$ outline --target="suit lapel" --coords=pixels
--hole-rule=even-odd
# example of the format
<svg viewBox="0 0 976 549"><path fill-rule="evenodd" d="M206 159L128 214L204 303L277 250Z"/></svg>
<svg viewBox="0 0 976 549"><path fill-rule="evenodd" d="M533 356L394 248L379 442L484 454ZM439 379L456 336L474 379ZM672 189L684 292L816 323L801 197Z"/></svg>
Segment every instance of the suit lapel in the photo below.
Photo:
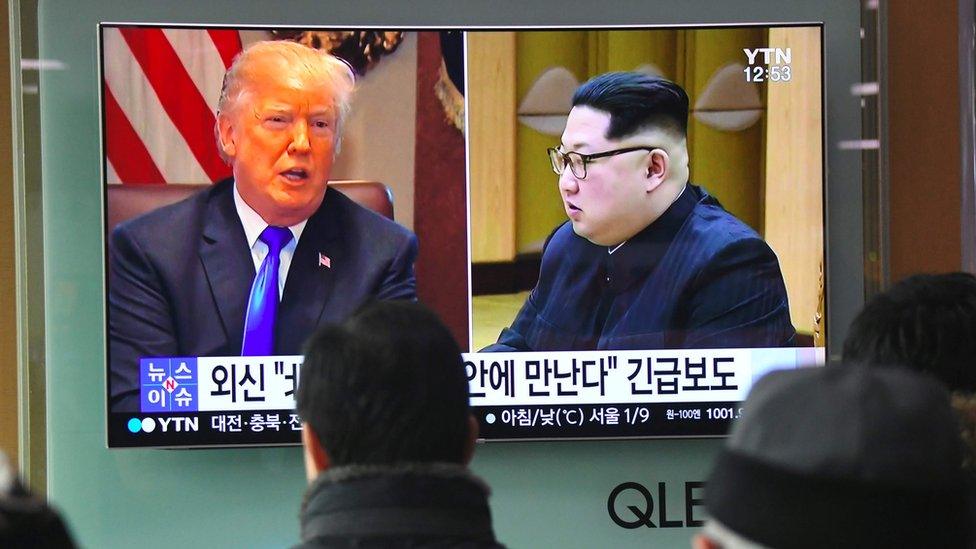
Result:
<svg viewBox="0 0 976 549"><path fill-rule="evenodd" d="M212 191L203 228L200 255L212 294L229 343L229 347L239 350L242 340L244 317L251 286L255 275L254 265L244 231L233 202L233 184L229 183Z"/></svg>
<svg viewBox="0 0 976 549"><path fill-rule="evenodd" d="M276 351L285 354L298 353L305 339L314 332L326 304L331 298L335 285L336 275L344 266L345 253L340 236L342 229L341 209L337 203L337 191L328 188L322 204L309 220L301 236L289 269L276 325ZM320 253L327 259L331 266L321 265Z"/></svg>

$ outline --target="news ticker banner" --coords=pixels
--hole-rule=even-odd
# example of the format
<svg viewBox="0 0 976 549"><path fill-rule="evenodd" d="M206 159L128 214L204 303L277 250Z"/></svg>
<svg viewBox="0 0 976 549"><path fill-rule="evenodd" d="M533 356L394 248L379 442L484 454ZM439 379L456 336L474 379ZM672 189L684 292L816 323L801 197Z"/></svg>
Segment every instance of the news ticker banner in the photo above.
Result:
<svg viewBox="0 0 976 549"><path fill-rule="evenodd" d="M664 404L684 402L742 401L754 381L772 369L824 364L823 348L783 348L779 349L755 349L469 353L463 355L473 406L629 403L636 404ZM140 365L141 411L145 413L239 411L268 409L291 410L295 407L294 394L298 384L302 356L256 357L169 357L142 359Z"/></svg>
<svg viewBox="0 0 976 549"><path fill-rule="evenodd" d="M294 394L297 387L303 356L289 356L241 357L169 357L140 359L140 408L143 413L240 411L261 410L295 410Z"/></svg>
<svg viewBox="0 0 976 549"><path fill-rule="evenodd" d="M775 349L738 349L503 353L475 353L464 356L474 411L479 420L482 436L486 439L715 436L726 434L730 423L741 415L741 403L756 380L772 370L824 365L824 348L779 348Z"/></svg>
<svg viewBox="0 0 976 549"><path fill-rule="evenodd" d="M481 424L483 436L487 439L640 436L703 436L724 434L728 424L742 412L738 406L756 379L771 370L823 365L823 348L784 348L780 349L750 349L469 353L463 355L473 409ZM163 357L140 360L140 414L111 414L109 429L110 446L164 446L298 443L300 422L293 410L303 357L297 355L256 357Z"/></svg>

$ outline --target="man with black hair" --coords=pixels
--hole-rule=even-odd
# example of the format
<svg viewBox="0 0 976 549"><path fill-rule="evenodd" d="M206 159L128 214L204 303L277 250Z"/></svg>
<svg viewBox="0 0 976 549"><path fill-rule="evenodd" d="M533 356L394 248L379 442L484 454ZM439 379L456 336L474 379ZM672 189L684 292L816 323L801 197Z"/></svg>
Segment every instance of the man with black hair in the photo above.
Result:
<svg viewBox="0 0 976 549"><path fill-rule="evenodd" d="M75 544L69 531L60 514L43 500L30 492L23 484L12 467L6 455L0 450L0 547L8 548L57 549L73 549Z"/></svg>
<svg viewBox="0 0 976 549"><path fill-rule="evenodd" d="M951 403L958 417L965 449L963 465L971 475L976 475L976 332L976 277L968 273L957 272L941 274L920 274L904 279L868 302L852 323L843 347L844 362L877 367L904 367L925 373L941 381L952 393Z"/></svg>
<svg viewBox="0 0 976 549"><path fill-rule="evenodd" d="M457 343L435 314L419 304L408 302L377 302L365 306L340 325L324 327L307 342L296 399L298 411L304 423L302 437L310 486L302 504L301 521L303 547L352 547L429 546L500 547L494 537L487 499L488 487L467 469L478 432L477 422L470 413L467 379Z"/></svg>
<svg viewBox="0 0 976 549"><path fill-rule="evenodd" d="M553 170L559 177L559 189L569 221L556 228L544 248L538 283L514 321L486 351L758 347L791 346L795 339L783 277L775 254L756 232L733 216L702 188L689 183L687 139L688 97L682 88L668 80L635 72L614 72L597 76L577 88L559 147L548 150Z"/></svg>
<svg viewBox="0 0 976 549"><path fill-rule="evenodd" d="M903 366L929 373L942 381L952 391L976 392L976 277L970 274L958 272L945 274L923 274L910 277L897 283L887 291L874 297L855 318L844 343L843 356L845 361L886 366Z"/></svg>

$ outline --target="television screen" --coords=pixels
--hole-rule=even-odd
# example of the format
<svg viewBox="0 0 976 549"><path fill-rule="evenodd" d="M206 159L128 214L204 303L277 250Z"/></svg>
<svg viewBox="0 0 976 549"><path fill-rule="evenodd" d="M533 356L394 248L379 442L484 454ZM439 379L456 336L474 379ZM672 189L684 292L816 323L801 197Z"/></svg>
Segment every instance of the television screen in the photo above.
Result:
<svg viewBox="0 0 976 549"><path fill-rule="evenodd" d="M107 280L107 426L109 447L164 447L298 444L300 427L292 396L300 373L302 343L318 326L340 321L368 299L418 299L437 311L462 345L473 404L485 440L723 435L753 381L770 369L822 364L824 354L822 29L819 25L592 29L373 29L219 28L104 24L100 26ZM268 40L298 42L341 58L322 86L289 102L287 77L299 61L283 54L279 66L231 70L235 56ZM262 104L252 89L285 90L283 104ZM628 85L654 89L648 98L626 91ZM289 228L276 237L261 231L269 224Z"/></svg>

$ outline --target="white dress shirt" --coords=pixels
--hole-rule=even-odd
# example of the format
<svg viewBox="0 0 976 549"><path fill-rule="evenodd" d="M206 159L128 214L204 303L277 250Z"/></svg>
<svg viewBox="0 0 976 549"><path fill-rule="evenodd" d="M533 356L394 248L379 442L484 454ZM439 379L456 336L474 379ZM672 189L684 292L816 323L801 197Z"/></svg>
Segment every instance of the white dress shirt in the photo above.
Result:
<svg viewBox="0 0 976 549"><path fill-rule="evenodd" d="M267 222L245 202L239 193L235 182L233 193L236 210L244 230L254 264L256 274L268 253L269 247L258 238L264 230L269 226ZM285 285L288 271L298 242L307 222L307 219L289 227L294 237L279 253L280 263L278 277L278 285L279 299L281 299Z"/></svg>

